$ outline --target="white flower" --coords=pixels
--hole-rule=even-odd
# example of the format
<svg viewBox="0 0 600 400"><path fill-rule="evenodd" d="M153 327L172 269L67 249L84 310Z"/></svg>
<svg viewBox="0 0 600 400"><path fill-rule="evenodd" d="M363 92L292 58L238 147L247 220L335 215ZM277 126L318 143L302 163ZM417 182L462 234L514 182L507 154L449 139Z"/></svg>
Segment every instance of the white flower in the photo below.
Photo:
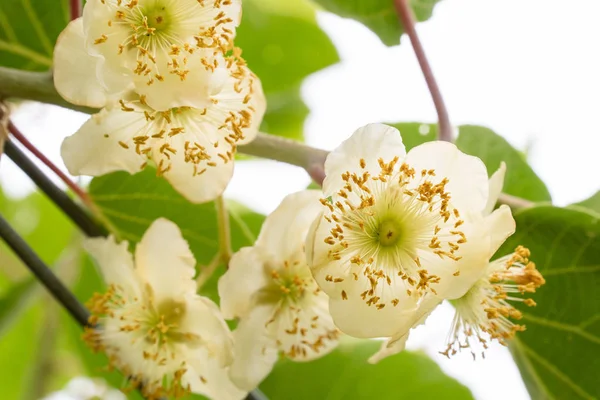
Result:
<svg viewBox="0 0 600 400"><path fill-rule="evenodd" d="M210 95L204 108L179 107L161 111L154 110L146 103L146 96L131 93L117 105L105 108L89 120L73 135L64 140L61 150L62 157L71 174L96 176L117 170L123 170L134 173L144 168L150 159L156 164L158 175L162 175L181 193L192 202L204 202L214 199L222 193L232 176L234 155L237 145L249 142L256 136L266 105L260 82L241 59L233 56L226 59L222 58L218 68L211 77Z"/></svg>
<svg viewBox="0 0 600 400"><path fill-rule="evenodd" d="M546 282L533 263L529 260L530 254L529 250L520 246L513 253L486 264L483 276L477 280L465 295L453 301L456 311L449 337L446 350L441 353L449 357L466 348L470 348L474 358L479 350L484 358L483 350L487 349L490 340L496 340L503 345L519 331L523 331L526 327L514 323L510 319L517 320L522 319L522 313L513 307L509 302L522 302L528 306L536 306L534 299L522 297L528 293L533 293Z"/></svg>
<svg viewBox="0 0 600 400"><path fill-rule="evenodd" d="M402 338L420 317L418 313L423 304L438 303L438 299L461 297L471 286L468 282L482 274L482 268L493 252L512 231L514 224L510 211L505 207L484 218L489 188L485 165L479 159L460 152L452 143L430 142L414 148L406 155L398 130L381 124L372 124L362 128L328 156L325 166L323 215L315 221L307 238L307 255L312 272L318 284L330 296L330 311L336 324L343 332L356 337L381 337Z"/></svg>
<svg viewBox="0 0 600 400"><path fill-rule="evenodd" d="M151 107L161 110L184 106L202 108L206 97L206 66L216 66L214 55L221 55L232 48L236 28L239 24L241 15L241 0L200 1L196 0L89 0L85 5L80 28L69 27L58 40L54 60L54 71L60 76L55 82L60 93L72 92L74 96L64 98L77 104L92 105L81 102L85 96L64 88L63 84L75 88L78 84L84 89L90 89L81 72L76 71L70 82L60 78L70 73L75 67L85 68L93 75L108 94L122 92L124 79L134 84L137 92L147 96L147 102ZM96 58L95 68L91 68L90 57ZM72 47L74 52L68 53Z"/></svg>
<svg viewBox="0 0 600 400"><path fill-rule="evenodd" d="M485 273L489 260L508 236L513 234L516 226L508 207L503 205L492 215L495 206L502 189L507 166L502 162L499 169L495 172L489 180L489 191L487 203L482 212L483 221L491 221L495 229L489 232L491 239L489 254L485 262L481 264L472 264L471 269L481 273L461 274L453 280L453 284L462 288L471 288ZM427 318L443 300L441 296L430 293L420 300L417 308L411 313L406 314L404 329L383 343L380 350L368 360L372 363L376 363L384 358L402 351L409 336L409 329L424 323ZM463 291L462 297L466 296Z"/></svg>
<svg viewBox="0 0 600 400"><path fill-rule="evenodd" d="M129 377L132 386L141 388L143 394L149 398L157 398L165 396L181 397L191 391L219 399L242 399L245 394L232 384L228 377L226 366L232 362L232 342L231 335L216 305L209 300L196 294L195 271L195 260L176 225L166 219L158 219L148 229L135 249L135 260L127 250L128 242L116 243L113 237L86 239L85 247L95 258L108 285L106 294L96 294L89 303L91 314L90 322L100 326L96 329L87 329L84 337L91 347L108 355L111 365L118 368Z"/></svg>
<svg viewBox="0 0 600 400"><path fill-rule="evenodd" d="M328 312L327 297L318 287L312 277L304 255L304 240L310 224L320 211L319 191L304 191L287 196L276 210L266 218L256 243L253 247L243 248L232 257L228 270L219 280L219 292L223 314L227 318L240 318L239 325L234 332L235 356L230 372L232 380L241 388L251 391L269 374L281 351L286 357L296 361L309 361L330 352L337 344L339 334Z"/></svg>

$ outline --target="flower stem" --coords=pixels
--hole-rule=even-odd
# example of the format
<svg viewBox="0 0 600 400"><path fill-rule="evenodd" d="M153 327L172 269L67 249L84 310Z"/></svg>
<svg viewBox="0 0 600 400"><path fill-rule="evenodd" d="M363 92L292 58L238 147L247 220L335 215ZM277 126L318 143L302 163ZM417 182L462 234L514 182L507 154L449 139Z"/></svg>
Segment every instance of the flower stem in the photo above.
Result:
<svg viewBox="0 0 600 400"><path fill-rule="evenodd" d="M56 299L71 315L77 322L83 326L88 326L88 319L90 315L88 311L46 265L28 245L12 228L4 218L0 214L0 236L5 242L23 262L27 267Z"/></svg>
<svg viewBox="0 0 600 400"><path fill-rule="evenodd" d="M95 222L89 214L88 214L58 187L29 159L25 155L12 141L7 140L4 146L4 152L19 168L25 172L36 185L89 237L106 236L106 230Z"/></svg>
<svg viewBox="0 0 600 400"><path fill-rule="evenodd" d="M208 265L202 268L199 273L196 279L197 285L198 292L208 280L214 273L217 268L220 264L222 259L221 253L217 253L213 258Z"/></svg>
<svg viewBox="0 0 600 400"><path fill-rule="evenodd" d="M419 38L415 27L416 23L414 14L409 4L409 0L393 0L399 17L410 40L430 92L435 106L438 117L439 135L439 140L452 141L452 129L446 107L438 85L436 81L432 70L426 57L424 49Z"/></svg>
<svg viewBox="0 0 600 400"><path fill-rule="evenodd" d="M74 20L80 17L82 13L82 0L70 0L70 20Z"/></svg>
<svg viewBox="0 0 600 400"><path fill-rule="evenodd" d="M36 157L53 172L75 193L88 208L92 208L93 204L88 195L74 182L31 143L13 123L9 120L8 128L13 137L19 141L22 145Z"/></svg>
<svg viewBox="0 0 600 400"><path fill-rule="evenodd" d="M223 197L219 196L215 201L215 205L217 214L218 234L219 240L219 253L218 257L225 265L227 267L232 254L230 223L228 211Z"/></svg>

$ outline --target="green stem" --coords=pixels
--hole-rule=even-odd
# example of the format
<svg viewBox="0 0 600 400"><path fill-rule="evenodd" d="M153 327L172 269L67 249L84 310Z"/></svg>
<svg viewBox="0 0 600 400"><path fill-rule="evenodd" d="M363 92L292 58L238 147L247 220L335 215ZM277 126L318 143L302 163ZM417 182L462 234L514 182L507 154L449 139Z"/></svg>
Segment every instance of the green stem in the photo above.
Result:
<svg viewBox="0 0 600 400"><path fill-rule="evenodd" d="M218 232L219 244L219 259L225 264L226 268L232 255L230 224L229 216L225 202L222 196L220 196L215 200L215 204L217 215Z"/></svg>

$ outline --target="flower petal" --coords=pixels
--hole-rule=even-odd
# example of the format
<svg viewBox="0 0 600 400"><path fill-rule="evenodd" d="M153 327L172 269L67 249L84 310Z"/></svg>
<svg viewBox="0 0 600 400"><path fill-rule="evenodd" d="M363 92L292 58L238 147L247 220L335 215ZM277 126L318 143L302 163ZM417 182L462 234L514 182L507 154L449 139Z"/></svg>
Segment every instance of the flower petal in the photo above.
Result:
<svg viewBox="0 0 600 400"><path fill-rule="evenodd" d="M84 239L83 244L84 249L95 259L102 273L104 279L107 284L112 284L122 286L125 292L131 293L132 297L140 295L140 290L134 268L134 264L132 255L128 250L128 241L123 241L117 244L114 236L111 235L107 238L90 238Z"/></svg>
<svg viewBox="0 0 600 400"><path fill-rule="evenodd" d="M212 91L217 90L222 86L228 72L224 66L218 68L213 72L205 68L200 61L206 53L197 51L191 56L187 58L188 62L185 68L187 72L185 79L180 78L177 74L164 74L160 81L156 80L149 86L148 79L145 75L135 75L134 79L136 92L145 96L146 103L155 110L164 111L177 107L185 106L202 109L211 106L210 96ZM208 52L213 53L212 48Z"/></svg>
<svg viewBox="0 0 600 400"><path fill-rule="evenodd" d="M194 295L186 301L187 306L187 310L181 323L180 330L186 332L192 332L201 336L202 345L208 349L210 356L218 360L221 367L225 367L231 364L233 360L233 339L228 327L224 320L220 311L216 304L206 297Z"/></svg>
<svg viewBox="0 0 600 400"><path fill-rule="evenodd" d="M240 400L246 397L248 391L243 391L232 382L229 376L228 369L219 365L219 362L210 355L205 348L200 348L189 355L189 366L183 378L185 384L189 384L192 392L204 395L211 399L228 400Z"/></svg>
<svg viewBox="0 0 600 400"><path fill-rule="evenodd" d="M136 247L135 254L136 271L139 277L150 285L158 302L162 299L171 299L196 293L196 284L193 278L195 274L195 259L189 248L188 244L183 238L179 229L176 224L163 218L159 218L151 224Z"/></svg>
<svg viewBox="0 0 600 400"><path fill-rule="evenodd" d="M322 195L320 191L314 190L306 190L291 194L285 197L281 203L271 214L267 216L262 226L256 245L262 247L272 254L282 259L287 259L291 257L303 243L309 229L312 223L322 210L322 206L319 200Z"/></svg>
<svg viewBox="0 0 600 400"><path fill-rule="evenodd" d="M347 171L361 173L368 172L372 175L379 175L380 170L378 159L382 158L385 162L389 162L396 156L403 160L406 153L399 131L395 128L382 124L369 124L355 131L352 136L345 141L327 156L325 164L325 179L323 183L323 191L326 196L334 195L343 185L341 175ZM360 168L361 159L365 161L365 169Z"/></svg>
<svg viewBox="0 0 600 400"><path fill-rule="evenodd" d="M449 181L445 188L451 196L452 206L458 209L463 214L470 211L475 212L483 212L488 200L489 186L486 167L479 158L462 153L453 143L438 141L422 144L410 150L406 157L406 163L417 171L434 169L437 177L441 178L446 177Z"/></svg>
<svg viewBox="0 0 600 400"><path fill-rule="evenodd" d="M410 333L410 329L406 331L402 330L387 340L383 342L380 350L368 359L369 363L374 364L389 356L396 354L404 350L406 343ZM439 304L443 301L435 296L426 296L420 304L418 310L413 315L411 330L419 325L424 324L426 320Z"/></svg>
<svg viewBox="0 0 600 400"><path fill-rule="evenodd" d="M263 251L257 247L244 247L233 255L229 263L229 268L225 274L220 277L218 284L218 289L221 309L226 319L232 319L238 317L245 317L250 311L253 304L253 297L260 289L264 288L271 279L265 272L264 266L267 259Z"/></svg>
<svg viewBox="0 0 600 400"><path fill-rule="evenodd" d="M510 208L506 205L502 205L485 218L486 224L489 227L491 239L489 254L489 260L493 255L507 239L510 236L516 231L516 224Z"/></svg>
<svg viewBox="0 0 600 400"><path fill-rule="evenodd" d="M494 208L497 202L499 196L502 190L505 178L506 170L506 164L502 161L497 171L493 174L489 180L489 194L487 203L485 208L483 214L486 215L490 214Z"/></svg>
<svg viewBox="0 0 600 400"><path fill-rule="evenodd" d="M278 352L275 337L272 331L272 325L268 323L273 316L274 311L272 306L260 305L253 308L251 312L246 317L242 319L233 333L234 341L234 350L235 358L230 368L230 377L237 386L241 388L249 391L253 389L269 374L278 358Z"/></svg>
<svg viewBox="0 0 600 400"><path fill-rule="evenodd" d="M169 161L171 166L169 170L163 173L164 177L168 180L175 189L190 201L194 203L202 203L211 201L221 195L227 186L233 174L234 164L232 160L225 162L217 155L219 149L215 148L211 145L206 146L206 150L212 157L216 165L210 166L203 164L199 164L195 169L195 164L191 162L186 162L184 154L185 142L189 139L188 135L178 135L171 138L171 146L178 150L179 154L171 157ZM160 161L160 151L157 149L163 144L157 141L153 152L157 165Z"/></svg>
<svg viewBox="0 0 600 400"><path fill-rule="evenodd" d="M361 297L357 290L353 293L348 293L347 299L330 298L329 310L337 327L343 332L351 336L360 338L390 337L401 332L407 332L412 327L414 313L417 309L417 300L415 296L408 296L406 292L393 294L399 301L397 307L387 303L383 309L376 308L375 305L368 305Z"/></svg>
<svg viewBox="0 0 600 400"><path fill-rule="evenodd" d="M131 137L146 124L143 114L128 112L116 108L111 110L104 109L99 113L94 115L74 134L63 141L61 148L61 155L69 172L74 175L87 175L96 176L119 170L123 170L133 173L138 171L146 159L141 155L137 154L133 148L124 149L118 142L131 141Z"/></svg>
<svg viewBox="0 0 600 400"><path fill-rule="evenodd" d="M100 61L98 57L90 56L85 49L84 44L83 25L82 18L77 18L69 23L59 36L54 49L53 62L53 74L54 84L58 92L64 99L73 104L91 107L101 108L105 106L107 99L104 88L96 76L96 65Z"/></svg>

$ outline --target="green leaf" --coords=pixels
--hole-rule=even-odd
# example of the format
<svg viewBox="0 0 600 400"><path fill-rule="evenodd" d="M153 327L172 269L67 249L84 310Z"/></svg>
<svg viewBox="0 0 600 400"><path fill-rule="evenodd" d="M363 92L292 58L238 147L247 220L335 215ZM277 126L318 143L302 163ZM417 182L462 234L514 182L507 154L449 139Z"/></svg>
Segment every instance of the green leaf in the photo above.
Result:
<svg viewBox="0 0 600 400"><path fill-rule="evenodd" d="M69 8L68 0L1 0L0 5L0 65L10 67L28 70L47 70L51 67L53 48L59 34L69 22Z"/></svg>
<svg viewBox="0 0 600 400"><path fill-rule="evenodd" d="M498 255L510 254L519 243L531 250L531 257L546 280L546 284L538 289L532 297L537 303L536 307L519 307L524 314L521 322L526 325L526 331L518 333L516 339L512 341L511 348L533 399L591 399L600 397L600 387L597 382L600 369L600 302L598 295L600 291L600 217L585 212L549 206L540 206L516 212L517 231L499 250Z"/></svg>
<svg viewBox="0 0 600 400"><path fill-rule="evenodd" d="M436 363L423 354L406 351L388 358L375 365L368 364L366 360L380 348L380 341L356 341L342 343L337 350L320 359L305 363L283 360L278 363L269 377L259 387L269 399L301 400L310 399L365 399L391 400L414 399L442 399L446 400L463 399L473 399L469 389L444 374Z"/></svg>
<svg viewBox="0 0 600 400"><path fill-rule="evenodd" d="M503 192L529 200L541 202L552 200L549 192L545 185L523 158L521 154L510 145L506 140L489 129L478 126L464 125L459 127L459 134L456 144L462 152L479 157L485 164L490 175L499 167L502 160L507 164L507 170Z"/></svg>
<svg viewBox="0 0 600 400"><path fill-rule="evenodd" d="M17 283L16 283L0 296L0 339L3 335L21 314L25 310L29 307L40 292L36 280L29 278Z"/></svg>
<svg viewBox="0 0 600 400"><path fill-rule="evenodd" d="M330 40L317 24L315 8L306 0L291 0L283 2L272 0L245 0L243 4L243 15L241 25L237 31L235 45L243 50L243 55L249 66L261 79L268 102L268 109L261 129L270 133L298 139L302 138L303 123L307 113L307 109L300 97L300 83L309 75L340 60L335 49Z"/></svg>
<svg viewBox="0 0 600 400"><path fill-rule="evenodd" d="M400 21L394 5L393 0L313 0L329 11L341 16L354 19L362 23L378 35L382 42L388 46L396 45L400 43L400 36L404 33L404 29ZM430 18L433 12L433 7L441 0L410 0L410 5L414 12L417 21L421 22Z"/></svg>
<svg viewBox="0 0 600 400"><path fill-rule="evenodd" d="M578 203L573 204L573 206L575 206L582 207L597 213L600 213L600 190L593 195L589 198Z"/></svg>
<svg viewBox="0 0 600 400"><path fill-rule="evenodd" d="M408 151L414 147L427 142L437 140L437 124L431 124L415 122L403 122L401 123L385 123L396 128L400 131L402 139L407 151Z"/></svg>
<svg viewBox="0 0 600 400"><path fill-rule="evenodd" d="M134 175L123 172L117 172L92 179L89 190L90 196L110 225L112 233L135 244L154 220L163 217L175 222L181 230L183 236L188 242L197 262L202 265L207 265L218 251L217 220L214 203L192 204L175 191L165 179L156 177L155 170L148 168ZM252 212L240 205L233 204L229 206L232 247L234 251L244 246L252 246L259 231L265 216ZM224 269L220 269L215 275L212 281L206 284L208 291L206 295L216 300L216 279Z"/></svg>

